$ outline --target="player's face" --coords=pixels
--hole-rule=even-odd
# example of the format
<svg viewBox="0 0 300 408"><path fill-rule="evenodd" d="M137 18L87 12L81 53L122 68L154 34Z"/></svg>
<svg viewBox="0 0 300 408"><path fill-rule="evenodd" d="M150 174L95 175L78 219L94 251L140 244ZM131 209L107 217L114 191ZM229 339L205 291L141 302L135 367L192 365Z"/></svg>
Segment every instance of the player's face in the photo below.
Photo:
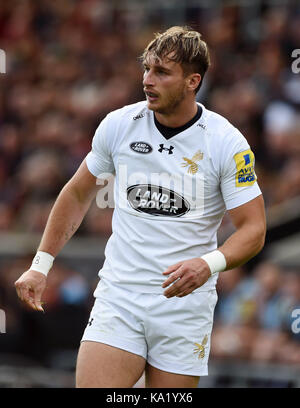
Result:
<svg viewBox="0 0 300 408"><path fill-rule="evenodd" d="M184 103L187 93L186 78L180 64L165 58L160 62L152 56L149 56L144 63L144 75L143 79L144 91L145 92L148 104L148 108L158 113L165 114L170 114L175 111L178 106Z"/></svg>

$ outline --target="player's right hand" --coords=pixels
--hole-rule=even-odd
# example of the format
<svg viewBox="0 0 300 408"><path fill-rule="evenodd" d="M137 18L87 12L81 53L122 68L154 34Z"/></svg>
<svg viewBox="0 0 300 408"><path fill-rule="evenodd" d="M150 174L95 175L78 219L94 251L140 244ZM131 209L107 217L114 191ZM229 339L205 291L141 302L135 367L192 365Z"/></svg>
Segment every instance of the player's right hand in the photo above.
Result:
<svg viewBox="0 0 300 408"><path fill-rule="evenodd" d="M45 275L39 272L33 270L25 271L15 283L16 290L19 298L23 301L33 309L35 310L44 312L42 305L41 298L44 291L46 287L46 279L47 279Z"/></svg>

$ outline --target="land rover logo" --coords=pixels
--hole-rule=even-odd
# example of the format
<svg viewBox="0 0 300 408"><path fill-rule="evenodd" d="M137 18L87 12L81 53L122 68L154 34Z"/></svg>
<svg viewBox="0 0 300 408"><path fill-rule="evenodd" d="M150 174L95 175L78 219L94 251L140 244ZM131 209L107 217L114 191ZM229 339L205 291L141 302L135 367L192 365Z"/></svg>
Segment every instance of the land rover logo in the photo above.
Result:
<svg viewBox="0 0 300 408"><path fill-rule="evenodd" d="M148 184L137 184L139 185L134 185L127 188L127 197L131 207L137 211L157 216L179 217L185 214L189 211L190 207L189 203L181 196L177 193L164 187Z"/></svg>
<svg viewBox="0 0 300 408"><path fill-rule="evenodd" d="M153 149L152 148L148 143L140 141L138 141L130 144L130 148L134 151L138 153L140 153L144 154L152 152Z"/></svg>

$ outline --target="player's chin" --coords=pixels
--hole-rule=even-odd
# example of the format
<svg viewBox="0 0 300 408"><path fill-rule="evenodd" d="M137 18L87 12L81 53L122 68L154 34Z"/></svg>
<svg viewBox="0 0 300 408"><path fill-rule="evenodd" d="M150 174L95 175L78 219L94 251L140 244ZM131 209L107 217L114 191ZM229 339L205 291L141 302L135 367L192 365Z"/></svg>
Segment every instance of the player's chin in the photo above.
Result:
<svg viewBox="0 0 300 408"><path fill-rule="evenodd" d="M148 101L148 106L147 106L149 110L152 110L154 112L164 114L166 110L162 104L160 103L149 103Z"/></svg>
<svg viewBox="0 0 300 408"><path fill-rule="evenodd" d="M158 98L151 98L151 99L147 97L147 103L148 109L155 111L159 110L161 106L160 102L159 102Z"/></svg>

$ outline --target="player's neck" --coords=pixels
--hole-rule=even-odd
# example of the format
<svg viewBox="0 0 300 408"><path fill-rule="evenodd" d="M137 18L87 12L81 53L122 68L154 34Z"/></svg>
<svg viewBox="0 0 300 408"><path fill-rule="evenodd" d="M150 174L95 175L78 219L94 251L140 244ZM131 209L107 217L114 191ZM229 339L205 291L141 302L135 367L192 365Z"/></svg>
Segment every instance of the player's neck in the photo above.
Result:
<svg viewBox="0 0 300 408"><path fill-rule="evenodd" d="M167 127L176 128L184 125L194 118L197 113L198 107L196 101L192 101L194 102L190 104L183 104L182 106L178 106L175 110L170 113L160 113L156 112L154 113L156 118L159 123Z"/></svg>

